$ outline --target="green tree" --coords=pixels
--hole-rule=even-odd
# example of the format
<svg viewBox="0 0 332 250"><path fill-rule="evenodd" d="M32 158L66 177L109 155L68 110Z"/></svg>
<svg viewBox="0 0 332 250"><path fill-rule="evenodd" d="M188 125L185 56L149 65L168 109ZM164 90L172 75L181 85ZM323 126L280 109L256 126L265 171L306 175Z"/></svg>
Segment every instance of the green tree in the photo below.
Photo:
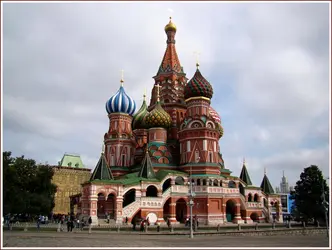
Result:
<svg viewBox="0 0 332 250"><path fill-rule="evenodd" d="M312 165L309 167L304 169L300 176L300 180L296 182L295 191L291 194L294 199L294 206L293 210L295 215L302 218L306 222L312 219L316 222L319 220L324 220L325 216L325 210L328 209L329 195L329 189L320 169L316 165ZM326 203L323 202L325 196Z"/></svg>
<svg viewBox="0 0 332 250"><path fill-rule="evenodd" d="M24 156L13 158L11 156L11 152L3 152L3 192L4 214L12 213L13 214L19 213L23 214L27 213L33 215L42 214L46 215L50 213L54 206L54 197L56 190L56 186L51 182L54 174L52 168L47 165L36 164L35 160L31 159L25 159Z"/></svg>

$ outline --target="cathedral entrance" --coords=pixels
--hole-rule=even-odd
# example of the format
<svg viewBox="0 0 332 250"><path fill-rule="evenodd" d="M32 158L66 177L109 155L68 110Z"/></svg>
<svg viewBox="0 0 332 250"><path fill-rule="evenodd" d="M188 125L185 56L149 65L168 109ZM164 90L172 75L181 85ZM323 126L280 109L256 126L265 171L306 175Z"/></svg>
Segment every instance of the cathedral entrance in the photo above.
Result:
<svg viewBox="0 0 332 250"><path fill-rule="evenodd" d="M250 217L253 222L259 222L259 218L258 214L254 212L255 213L251 213Z"/></svg>
<svg viewBox="0 0 332 250"><path fill-rule="evenodd" d="M128 205L135 201L136 197L136 189L131 189L125 193L123 197L123 208Z"/></svg>
<svg viewBox="0 0 332 250"><path fill-rule="evenodd" d="M184 223L187 215L187 208L186 201L182 198L178 200L177 199L176 206L176 220L181 223Z"/></svg>
<svg viewBox="0 0 332 250"><path fill-rule="evenodd" d="M106 213L105 207L106 203L105 205L105 197L103 193L99 193L98 195L97 208L97 217L100 218L105 218L105 211Z"/></svg>
<svg viewBox="0 0 332 250"><path fill-rule="evenodd" d="M170 204L171 198L170 198L164 203L163 210L163 217L165 222L167 222L167 218L170 217Z"/></svg>
<svg viewBox="0 0 332 250"><path fill-rule="evenodd" d="M234 201L232 200L228 200L226 203L226 216L227 222L232 222L235 216L236 209L236 205Z"/></svg>
<svg viewBox="0 0 332 250"><path fill-rule="evenodd" d="M106 201L106 213L109 215L110 219L114 219L115 217L115 209L116 199L114 194L109 194Z"/></svg>

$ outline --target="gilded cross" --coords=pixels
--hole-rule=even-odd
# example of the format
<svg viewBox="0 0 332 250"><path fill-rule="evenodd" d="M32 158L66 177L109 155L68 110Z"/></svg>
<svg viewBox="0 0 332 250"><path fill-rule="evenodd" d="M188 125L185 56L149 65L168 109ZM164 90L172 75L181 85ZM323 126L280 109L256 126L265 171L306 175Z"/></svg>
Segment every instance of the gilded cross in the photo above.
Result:
<svg viewBox="0 0 332 250"><path fill-rule="evenodd" d="M143 100L145 101L146 99L146 88L144 88Z"/></svg>
<svg viewBox="0 0 332 250"><path fill-rule="evenodd" d="M264 175L266 175L266 167L264 167Z"/></svg>
<svg viewBox="0 0 332 250"><path fill-rule="evenodd" d="M121 70L121 78L120 83L121 81L121 86L123 86L124 78L124 70Z"/></svg>
<svg viewBox="0 0 332 250"><path fill-rule="evenodd" d="M245 165L245 158L243 158L243 165Z"/></svg>
<svg viewBox="0 0 332 250"><path fill-rule="evenodd" d="M102 146L102 153L106 152L105 151L105 145L103 141Z"/></svg>
<svg viewBox="0 0 332 250"><path fill-rule="evenodd" d="M158 90L162 87L158 84L155 85L155 86L157 89L157 102L161 101L160 100L160 95L159 97L160 90Z"/></svg>
<svg viewBox="0 0 332 250"><path fill-rule="evenodd" d="M200 52L199 51L195 51L194 54L196 58L196 66L198 70L199 64L199 58Z"/></svg>

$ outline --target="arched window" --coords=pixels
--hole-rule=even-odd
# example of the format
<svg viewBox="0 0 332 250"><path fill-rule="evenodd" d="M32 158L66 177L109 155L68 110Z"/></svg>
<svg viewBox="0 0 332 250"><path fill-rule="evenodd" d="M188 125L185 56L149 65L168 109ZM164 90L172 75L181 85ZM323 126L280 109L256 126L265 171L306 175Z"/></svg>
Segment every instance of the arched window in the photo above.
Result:
<svg viewBox="0 0 332 250"><path fill-rule="evenodd" d="M248 202L252 202L252 194L250 192L248 195Z"/></svg>
<svg viewBox="0 0 332 250"><path fill-rule="evenodd" d="M158 191L156 187L152 185L151 185L147 187L146 192L146 196L149 197L157 197Z"/></svg>
<svg viewBox="0 0 332 250"><path fill-rule="evenodd" d="M257 193L254 195L254 202L258 202L259 201L259 197Z"/></svg>

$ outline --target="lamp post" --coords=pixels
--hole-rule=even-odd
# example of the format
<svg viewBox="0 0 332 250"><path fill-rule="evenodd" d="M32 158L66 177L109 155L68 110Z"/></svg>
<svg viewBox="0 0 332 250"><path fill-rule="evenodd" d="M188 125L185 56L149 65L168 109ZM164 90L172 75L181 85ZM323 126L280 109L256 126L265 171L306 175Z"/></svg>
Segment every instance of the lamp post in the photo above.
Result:
<svg viewBox="0 0 332 250"><path fill-rule="evenodd" d="M193 232L193 209L194 203L193 198L195 195L195 193L193 191L192 172L192 165L190 166L190 170L189 193L189 197L190 215L190 238L192 238L194 237ZM199 162L200 158L199 156L196 160L196 163Z"/></svg>
<svg viewBox="0 0 332 250"><path fill-rule="evenodd" d="M328 221L327 210L325 206L326 203L325 196L324 181L322 181L322 189L323 203L323 207L325 216L325 220L327 233L327 237L329 237L329 228ZM329 178L325 179L328 180L329 180Z"/></svg>

